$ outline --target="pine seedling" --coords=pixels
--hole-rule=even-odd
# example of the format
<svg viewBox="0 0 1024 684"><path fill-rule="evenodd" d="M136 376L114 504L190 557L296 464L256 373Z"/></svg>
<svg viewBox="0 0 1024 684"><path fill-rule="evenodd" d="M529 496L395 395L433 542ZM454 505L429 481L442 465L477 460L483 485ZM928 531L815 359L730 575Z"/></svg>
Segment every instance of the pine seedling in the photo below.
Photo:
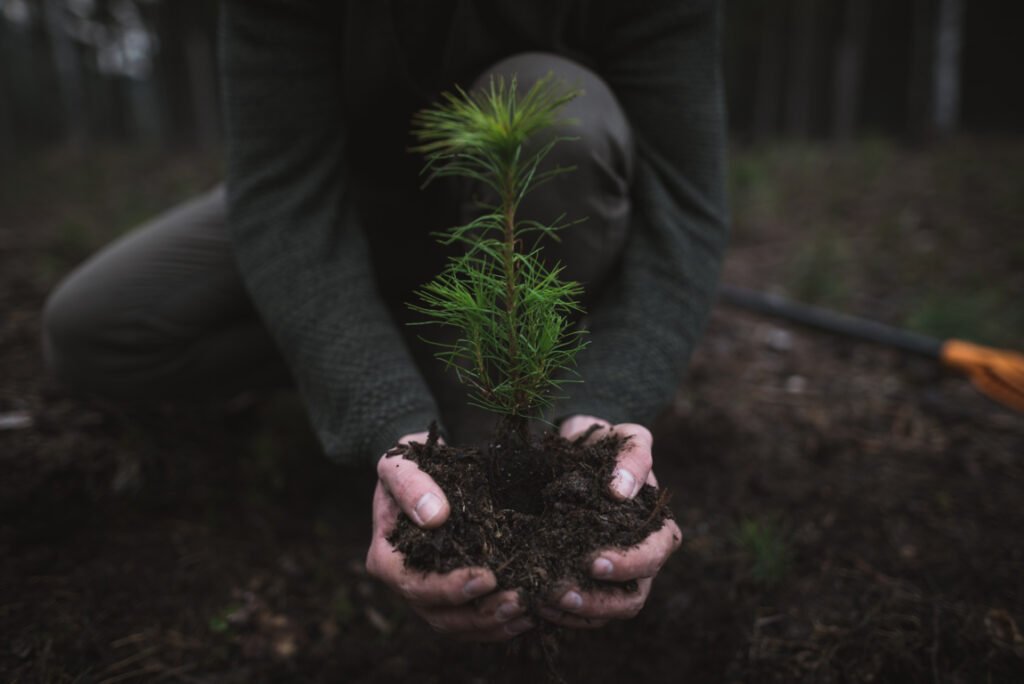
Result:
<svg viewBox="0 0 1024 684"><path fill-rule="evenodd" d="M561 218L552 225L518 218L517 212L527 193L571 168L540 169L541 163L555 145L572 138L555 136L529 150L526 142L565 120L559 118L561 108L580 93L548 75L519 96L516 79L491 78L489 87L478 92L445 93L438 104L415 115L412 131L419 144L414 150L425 154L427 182L440 177L458 177L488 189L495 200L481 203L481 214L470 222L437 234L442 245L460 247L460 253L450 257L444 271L416 292L419 302L409 306L432 319L424 322L454 327L460 334L455 343L434 342L439 348L437 355L468 389L470 403L503 415L506 431L526 439L528 422L550 406L585 343L580 330L573 330L571 316L583 313L578 301L583 291L579 283L561 280L562 265L544 265L540 238L558 239L557 233L567 225Z"/></svg>

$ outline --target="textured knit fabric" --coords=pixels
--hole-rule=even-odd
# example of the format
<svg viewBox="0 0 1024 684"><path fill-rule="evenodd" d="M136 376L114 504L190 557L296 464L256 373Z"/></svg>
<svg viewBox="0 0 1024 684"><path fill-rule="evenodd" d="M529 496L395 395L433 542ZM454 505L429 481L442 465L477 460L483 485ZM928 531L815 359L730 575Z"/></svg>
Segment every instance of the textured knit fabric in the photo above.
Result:
<svg viewBox="0 0 1024 684"><path fill-rule="evenodd" d="M407 225L408 211L390 216L386 206L367 211L370 196L406 197L415 208L420 160L407 153L409 116L456 82L466 86L489 65L517 52L546 51L564 55L591 68L610 85L632 125L637 151L630 236L617 271L588 316L590 346L577 360L583 384L572 385L552 416L586 413L617 421L650 422L671 399L712 302L727 225L723 182L724 120L718 62L717 8L715 2L595 2L490 0L447 2L326 2L235 0L225 5L223 52L227 128L229 213L236 258L250 295L289 365L329 457L350 462L376 458L400 435L421 430L437 415L437 407L410 356L381 293L389 279L380 266L381 245L416 246L431 226Z"/></svg>

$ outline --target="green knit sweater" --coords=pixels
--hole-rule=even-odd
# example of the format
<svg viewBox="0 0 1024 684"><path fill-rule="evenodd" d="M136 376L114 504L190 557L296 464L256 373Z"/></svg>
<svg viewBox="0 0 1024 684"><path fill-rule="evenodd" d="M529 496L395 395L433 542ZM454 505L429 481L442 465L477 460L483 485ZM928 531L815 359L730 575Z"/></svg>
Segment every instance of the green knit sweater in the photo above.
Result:
<svg viewBox="0 0 1024 684"><path fill-rule="evenodd" d="M223 17L222 65L227 134L229 218L238 266L256 307L288 363L328 456L349 463L372 462L401 435L425 429L439 413L381 292L381 273L374 273L371 245L381 245L380 230L427 232L422 226L381 227L361 210L361 198L382 187L416 190L419 161L407 152L410 114L456 82L466 86L491 64L520 51L558 52L591 68L609 84L632 124L637 150L630 235L619 268L588 315L590 345L577 359L583 383L573 384L553 415L590 414L615 422L649 423L671 400L711 306L727 229L723 171L725 146L716 3L705 0L586 1L472 0L395 1L227 0Z"/></svg>

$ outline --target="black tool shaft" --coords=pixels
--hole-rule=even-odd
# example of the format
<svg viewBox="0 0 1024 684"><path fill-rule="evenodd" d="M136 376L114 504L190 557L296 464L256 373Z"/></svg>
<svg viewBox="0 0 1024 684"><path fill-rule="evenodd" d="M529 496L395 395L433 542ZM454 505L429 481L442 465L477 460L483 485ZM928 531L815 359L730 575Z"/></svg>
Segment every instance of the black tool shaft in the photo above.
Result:
<svg viewBox="0 0 1024 684"><path fill-rule="evenodd" d="M902 330L873 321L793 302L777 295L762 293L730 285L721 285L719 298L732 305L759 313L787 320L805 326L828 332L895 348L911 353L937 359L941 357L942 340Z"/></svg>

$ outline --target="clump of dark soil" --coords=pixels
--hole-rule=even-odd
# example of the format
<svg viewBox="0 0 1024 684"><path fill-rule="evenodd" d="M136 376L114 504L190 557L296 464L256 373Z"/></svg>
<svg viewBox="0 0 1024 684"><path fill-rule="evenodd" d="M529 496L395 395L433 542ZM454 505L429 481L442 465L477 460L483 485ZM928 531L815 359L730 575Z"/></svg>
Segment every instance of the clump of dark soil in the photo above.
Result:
<svg viewBox="0 0 1024 684"><path fill-rule="evenodd" d="M529 605L546 597L559 582L570 581L584 588L606 587L636 590L635 582L621 583L597 581L586 572L595 552L605 547L632 547L660 528L671 514L665 494L646 484L633 500L617 501L608 491L619 450L625 446L623 438L613 435L588 443L592 430L572 441L550 433L517 449L512 439L500 439L488 449L450 447L438 442L435 430L425 444L404 445L388 453L414 461L444 489L451 506L451 516L443 526L428 531L418 527L403 515L388 540L405 556L408 568L444 573L459 567L484 566L494 571L500 588L522 590Z"/></svg>

